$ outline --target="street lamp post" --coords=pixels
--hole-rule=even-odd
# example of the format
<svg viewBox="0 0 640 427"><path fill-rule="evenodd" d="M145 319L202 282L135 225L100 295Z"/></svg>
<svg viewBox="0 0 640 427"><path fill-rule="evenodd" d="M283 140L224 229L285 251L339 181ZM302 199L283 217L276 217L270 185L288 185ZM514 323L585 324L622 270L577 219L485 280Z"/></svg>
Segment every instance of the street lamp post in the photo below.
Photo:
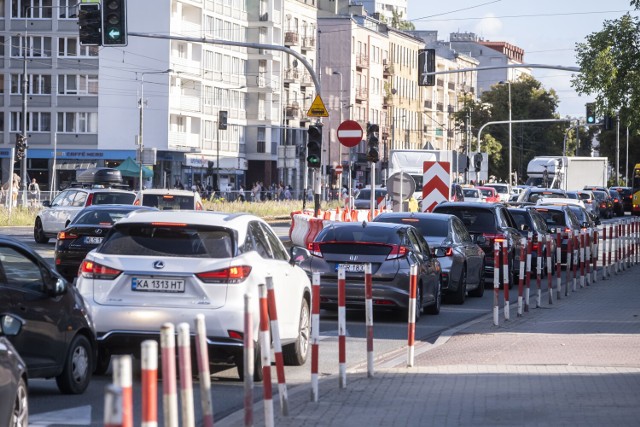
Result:
<svg viewBox="0 0 640 427"><path fill-rule="evenodd" d="M339 71L333 71L332 75L338 75L340 83L339 106L339 122L342 123L343 119L343 103L342 99L343 91L343 74ZM342 166L342 144L338 144L339 153L338 160L338 164ZM342 184L342 172L338 174L338 191L340 191Z"/></svg>
<svg viewBox="0 0 640 427"><path fill-rule="evenodd" d="M508 111L509 131L509 136L508 143L509 141L508 160L508 183L512 185L512 177L511 172L512 174L512 109L511 86L511 81L507 79L508 89Z"/></svg>

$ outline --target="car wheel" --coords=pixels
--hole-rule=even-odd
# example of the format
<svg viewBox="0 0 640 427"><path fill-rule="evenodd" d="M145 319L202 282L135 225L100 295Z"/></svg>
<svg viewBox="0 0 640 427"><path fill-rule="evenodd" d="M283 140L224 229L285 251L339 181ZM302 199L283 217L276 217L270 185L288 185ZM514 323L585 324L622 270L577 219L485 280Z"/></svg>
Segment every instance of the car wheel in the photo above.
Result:
<svg viewBox="0 0 640 427"><path fill-rule="evenodd" d="M254 367L253 380L256 382L261 382L263 379L263 374L261 362L260 348L259 343L255 342L254 345ZM235 363L239 377L240 381L244 381L244 357L242 352L235 359Z"/></svg>
<svg viewBox="0 0 640 427"><path fill-rule="evenodd" d="M105 375L107 372L110 365L111 358L111 354L105 351L100 351L97 358L95 367L93 373L95 375Z"/></svg>
<svg viewBox="0 0 640 427"><path fill-rule="evenodd" d="M441 306L442 300L442 296L441 277L438 277L435 293L435 299L434 303L426 308L426 312L429 314L436 315L440 313Z"/></svg>
<svg viewBox="0 0 640 427"><path fill-rule="evenodd" d="M15 401L13 407L10 423L10 427L28 427L28 396L27 387L24 379L20 378L16 392Z"/></svg>
<svg viewBox="0 0 640 427"><path fill-rule="evenodd" d="M479 275L478 286L473 290L469 292L469 296L476 297L482 297L484 293L485 286L484 281L484 264L482 264L480 270Z"/></svg>
<svg viewBox="0 0 640 427"><path fill-rule="evenodd" d="M458 283L458 288L455 293L450 296L452 303L460 305L464 304L466 295L466 286L467 282L466 265L463 265L462 269Z"/></svg>
<svg viewBox="0 0 640 427"><path fill-rule="evenodd" d="M294 366L302 366L307 360L310 341L310 334L311 330L310 321L310 314L309 305L306 299L303 298L300 311L298 333L298 337L294 343L282 347L283 357L285 365Z"/></svg>
<svg viewBox="0 0 640 427"><path fill-rule="evenodd" d="M49 242L49 238L44 234L42 223L40 218L36 218L34 228L34 239L36 243L40 243L42 244L47 243Z"/></svg>
<svg viewBox="0 0 640 427"><path fill-rule="evenodd" d="M94 365L91 345L88 339L82 335L78 335L72 340L63 368L62 373L56 377L56 384L61 392L67 394L80 394L85 391L90 381L92 369Z"/></svg>

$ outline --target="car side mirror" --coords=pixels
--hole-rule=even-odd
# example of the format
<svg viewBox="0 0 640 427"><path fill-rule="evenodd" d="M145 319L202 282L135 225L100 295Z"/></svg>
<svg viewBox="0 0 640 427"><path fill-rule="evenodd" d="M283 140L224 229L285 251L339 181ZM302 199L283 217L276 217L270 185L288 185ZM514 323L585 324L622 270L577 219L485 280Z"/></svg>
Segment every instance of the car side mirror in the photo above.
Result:
<svg viewBox="0 0 640 427"><path fill-rule="evenodd" d="M48 200L44 200L46 201L42 201L42 206L45 207L51 207L51 202Z"/></svg>
<svg viewBox="0 0 640 427"><path fill-rule="evenodd" d="M487 241L485 236L481 235L480 235L476 237L475 242L476 244L481 245L486 244Z"/></svg>
<svg viewBox="0 0 640 427"><path fill-rule="evenodd" d="M292 246L290 250L290 264L295 265L299 264L310 257L310 252L305 248L297 246Z"/></svg>
<svg viewBox="0 0 640 427"><path fill-rule="evenodd" d="M446 255L446 251L444 248L438 247L439 248L435 248L433 252L435 257L439 258L447 256Z"/></svg>
<svg viewBox="0 0 640 427"><path fill-rule="evenodd" d="M9 336L15 336L19 333L22 326L22 322L18 318L8 314L0 316L0 335Z"/></svg>
<svg viewBox="0 0 640 427"><path fill-rule="evenodd" d="M52 275L47 272L44 274L45 280L44 284L46 293L51 296L57 296L61 295L65 293L68 285L68 282L63 278L54 274Z"/></svg>
<svg viewBox="0 0 640 427"><path fill-rule="evenodd" d="M522 231L529 231L530 229L529 225L525 224L521 224L520 229Z"/></svg>

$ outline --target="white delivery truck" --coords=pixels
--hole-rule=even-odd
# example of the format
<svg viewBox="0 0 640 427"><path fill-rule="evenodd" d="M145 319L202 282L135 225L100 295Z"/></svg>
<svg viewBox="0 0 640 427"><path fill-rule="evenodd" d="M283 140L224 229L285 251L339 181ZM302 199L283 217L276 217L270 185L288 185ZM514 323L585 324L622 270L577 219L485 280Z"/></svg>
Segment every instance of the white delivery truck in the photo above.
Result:
<svg viewBox="0 0 640 427"><path fill-rule="evenodd" d="M532 186L559 189L567 191L583 189L586 186L599 186L606 187L608 174L608 159L605 157L579 157L557 156L539 156L532 159L529 163L527 169L527 179L526 184Z"/></svg>

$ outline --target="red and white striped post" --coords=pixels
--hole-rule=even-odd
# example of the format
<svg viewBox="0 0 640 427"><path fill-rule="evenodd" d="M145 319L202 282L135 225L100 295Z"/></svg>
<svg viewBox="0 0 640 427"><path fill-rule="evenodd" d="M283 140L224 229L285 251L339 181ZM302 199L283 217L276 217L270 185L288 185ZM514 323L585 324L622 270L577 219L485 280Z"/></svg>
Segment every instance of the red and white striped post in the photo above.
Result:
<svg viewBox="0 0 640 427"><path fill-rule="evenodd" d="M178 358L180 397L180 402L182 417L182 425L185 427L195 427L194 400L193 393L191 355L190 334L190 327L188 323L183 322L177 325L178 339Z"/></svg>
<svg viewBox="0 0 640 427"><path fill-rule="evenodd" d="M626 232L625 221L620 219L619 224L620 228L620 232L619 237L621 242L620 249L620 265L622 271L626 270L626 244L627 240L625 230Z"/></svg>
<svg viewBox="0 0 640 427"><path fill-rule="evenodd" d="M615 247L614 252L615 257L614 264L615 269L614 267L615 274L617 274L621 271L620 266L620 230L619 223L615 223L617 224L614 224L615 234L614 243Z"/></svg>
<svg viewBox="0 0 640 427"><path fill-rule="evenodd" d="M311 401L318 402L319 392L318 384L319 380L318 376L319 368L319 348L320 326L320 273L315 271L312 275L311 324Z"/></svg>
<svg viewBox="0 0 640 427"><path fill-rule="evenodd" d="M557 291L556 295L558 300L561 298L562 284L561 261L561 255L562 233L562 229L557 227L555 232L556 250L556 285Z"/></svg>
<svg viewBox="0 0 640 427"><path fill-rule="evenodd" d="M264 406L265 426L274 427L274 411L272 391L271 372L271 342L269 328L269 319L267 289L265 284L259 284L259 313L260 317L259 330L259 336L261 359L261 365L263 380L263 394Z"/></svg>
<svg viewBox="0 0 640 427"><path fill-rule="evenodd" d="M547 269L548 291L548 303L553 305L553 286L552 275L553 277L552 250L551 243L552 241L551 236L546 236L546 263Z"/></svg>
<svg viewBox="0 0 640 427"><path fill-rule="evenodd" d="M605 224L603 225L602 238L602 262L603 280L606 280L608 271L607 270L608 265L607 264L607 225Z"/></svg>
<svg viewBox="0 0 640 427"><path fill-rule="evenodd" d="M104 408L103 427L122 427L123 416L122 409L122 389L114 384L108 384L105 388Z"/></svg>
<svg viewBox="0 0 640 427"><path fill-rule="evenodd" d="M416 308L417 288L417 265L413 264L410 268L409 296L408 323L408 354L407 367L414 367L415 329Z"/></svg>
<svg viewBox="0 0 640 427"><path fill-rule="evenodd" d="M579 230L574 230L572 235L574 248L573 267L573 286L572 291L575 292L577 288L578 267L580 263L580 247Z"/></svg>
<svg viewBox="0 0 640 427"><path fill-rule="evenodd" d="M346 297L345 293L346 284L345 280L346 276L344 267L340 266L338 270L338 338L339 352L338 356L339 358L339 388L346 388Z"/></svg>
<svg viewBox="0 0 640 427"><path fill-rule="evenodd" d="M597 263L599 252L599 233L597 228L593 230L592 253L592 267L593 275L592 282L595 283L597 282Z"/></svg>
<svg viewBox="0 0 640 427"><path fill-rule="evenodd" d="M585 231L581 230L580 235L580 273L579 271L580 277L580 288L584 288L585 284L585 268L584 270L585 264Z"/></svg>
<svg viewBox="0 0 640 427"><path fill-rule="evenodd" d="M268 304L269 308L269 314L271 330L273 337L273 347L276 364L276 369L280 402L281 410L282 415L286 416L289 414L288 407L288 393L285 378L284 363L282 351L281 339L279 331L278 314L277 316L276 301L272 276L267 276L266 279Z"/></svg>
<svg viewBox="0 0 640 427"><path fill-rule="evenodd" d="M640 263L640 218L634 217L635 225L635 262L636 264Z"/></svg>
<svg viewBox="0 0 640 427"><path fill-rule="evenodd" d="M624 225L626 230L625 237L625 245L626 251L625 253L626 267L629 268L631 267L631 259L630 261L631 248L630 244L631 238L631 234L630 223L626 218L624 221Z"/></svg>
<svg viewBox="0 0 640 427"><path fill-rule="evenodd" d="M244 322L243 341L244 351L243 355L244 399L244 426L247 427L253 426L254 422L253 406L254 374L254 363L255 357L254 352L253 329L253 318L251 306L252 302L252 296L248 293L244 295Z"/></svg>
<svg viewBox="0 0 640 427"><path fill-rule="evenodd" d="M214 417L211 393L211 384L207 338L206 324L204 314L197 314L195 321L196 338L195 336L196 357L199 375L200 395L202 414L202 427L213 427L214 423Z"/></svg>
<svg viewBox="0 0 640 427"><path fill-rule="evenodd" d="M609 227L609 242L607 250L607 271L609 279L612 275L612 269L614 269L614 267L612 263L613 249L613 248L615 241L614 237L615 231L613 226Z"/></svg>
<svg viewBox="0 0 640 427"><path fill-rule="evenodd" d="M536 308L541 308L541 282L543 269L542 268L542 260L543 262L542 250L544 243L544 235L537 233L537 248L536 271L537 298L536 301Z"/></svg>
<svg viewBox="0 0 640 427"><path fill-rule="evenodd" d="M531 276L532 256L532 239L533 235L532 232L528 232L527 238L526 259L526 274L525 279L526 283L524 303L524 311L527 312L529 311L530 289L531 284L530 281Z"/></svg>
<svg viewBox="0 0 640 427"><path fill-rule="evenodd" d="M566 262L565 275L566 277L565 296L568 296L570 285L572 278L572 267L575 262L573 258L573 233L571 229L567 229L567 243Z"/></svg>
<svg viewBox="0 0 640 427"><path fill-rule="evenodd" d="M374 344L373 340L374 336L373 331L373 312L372 289L372 266L370 262L365 265L365 307L366 325L367 347L367 376L371 379L374 375Z"/></svg>
<svg viewBox="0 0 640 427"><path fill-rule="evenodd" d="M502 243L502 252L503 274L503 283L504 305L504 317L507 322L510 318L509 299L509 287L510 283L509 270L508 253L507 255L508 247L508 241L504 240Z"/></svg>
<svg viewBox="0 0 640 427"><path fill-rule="evenodd" d="M122 393L122 427L133 427L133 404L132 381L132 355L121 355L114 357L113 365L113 384L121 389Z"/></svg>
<svg viewBox="0 0 640 427"><path fill-rule="evenodd" d="M499 290L500 284L499 280L500 272L500 242L494 242L494 263L493 276L494 294L493 313L493 317L494 325L497 326L499 325Z"/></svg>
<svg viewBox="0 0 640 427"><path fill-rule="evenodd" d="M145 340L141 345L141 380L142 408L141 427L157 427L158 423L158 403L157 386L158 382L157 378L158 368L158 343L154 340Z"/></svg>
<svg viewBox="0 0 640 427"><path fill-rule="evenodd" d="M587 286L590 285L590 280L591 272L590 268L591 264L591 229L587 228L585 231L585 283Z"/></svg>
<svg viewBox="0 0 640 427"><path fill-rule="evenodd" d="M163 413L164 425L168 427L178 427L178 398L177 391L176 368L175 337L175 329L173 324L169 323L162 324L160 333L161 355L163 382Z"/></svg>
<svg viewBox="0 0 640 427"><path fill-rule="evenodd" d="M517 316L519 317L523 315L523 295L524 281L526 258L526 238L521 238L520 261L519 275L518 288Z"/></svg>

